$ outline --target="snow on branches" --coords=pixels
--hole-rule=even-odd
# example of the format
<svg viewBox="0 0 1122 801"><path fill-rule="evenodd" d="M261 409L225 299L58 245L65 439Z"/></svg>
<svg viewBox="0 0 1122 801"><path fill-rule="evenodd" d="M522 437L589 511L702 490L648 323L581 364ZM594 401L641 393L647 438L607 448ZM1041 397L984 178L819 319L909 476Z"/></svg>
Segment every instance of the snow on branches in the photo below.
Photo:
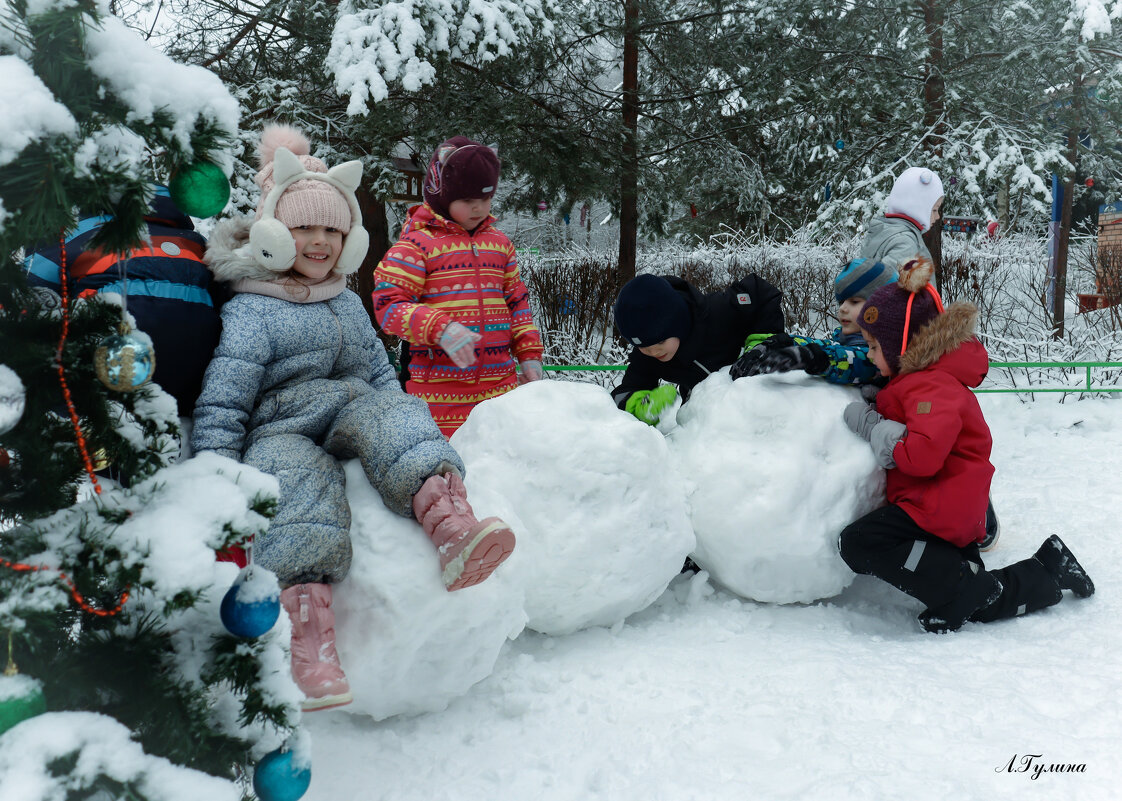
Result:
<svg viewBox="0 0 1122 801"><path fill-rule="evenodd" d="M388 98L391 84L399 83L406 92L415 92L436 81L436 70L431 60L443 54L455 59L469 59L485 63L510 54L521 42L533 35L551 36L553 32L552 16L557 8L556 0L400 0L363 8L350 1L340 4L340 14L336 23L326 67L335 76L337 92L350 96L347 114L364 114L368 103L376 103Z"/></svg>

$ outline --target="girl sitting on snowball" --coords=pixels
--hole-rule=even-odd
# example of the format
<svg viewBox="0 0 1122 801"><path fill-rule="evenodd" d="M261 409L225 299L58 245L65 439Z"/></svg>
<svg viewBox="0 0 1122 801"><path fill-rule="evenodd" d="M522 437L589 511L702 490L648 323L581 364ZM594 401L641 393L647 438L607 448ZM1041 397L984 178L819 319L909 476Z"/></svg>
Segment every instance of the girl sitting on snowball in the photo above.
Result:
<svg viewBox="0 0 1122 801"><path fill-rule="evenodd" d="M216 227L205 258L216 279L231 282L235 295L222 310L223 332L196 405L192 444L195 452L211 450L253 466L278 478L281 492L278 510L267 533L255 543L255 561L276 574L282 588L281 601L292 622L292 671L297 684L307 697L304 709L323 709L351 702L351 694L335 648L331 585L345 578L351 562L350 517L340 459L359 458L367 478L389 508L403 516L415 515L437 548L446 589L457 590L484 581L512 552L516 539L508 526L496 517L477 521L465 496L463 462L436 426L424 402L403 392L358 296L346 288L346 275L358 269L369 245L354 192L361 179L361 163L355 160L330 169L309 154L308 138L292 127L270 125L262 134L256 180L262 191L255 218L227 219Z"/></svg>

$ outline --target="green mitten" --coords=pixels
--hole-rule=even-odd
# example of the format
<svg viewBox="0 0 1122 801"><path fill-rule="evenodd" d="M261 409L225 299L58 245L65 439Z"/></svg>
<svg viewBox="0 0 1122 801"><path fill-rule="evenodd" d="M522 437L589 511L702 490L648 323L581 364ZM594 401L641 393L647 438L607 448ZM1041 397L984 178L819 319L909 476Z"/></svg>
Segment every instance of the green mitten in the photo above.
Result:
<svg viewBox="0 0 1122 801"><path fill-rule="evenodd" d="M678 397L677 388L671 384L665 384L653 390L637 390L629 396L625 404L625 410L640 420L650 425L657 425L661 414L671 406Z"/></svg>
<svg viewBox="0 0 1122 801"><path fill-rule="evenodd" d="M749 335L746 339L740 354L741 356L775 335L774 333L755 333Z"/></svg>

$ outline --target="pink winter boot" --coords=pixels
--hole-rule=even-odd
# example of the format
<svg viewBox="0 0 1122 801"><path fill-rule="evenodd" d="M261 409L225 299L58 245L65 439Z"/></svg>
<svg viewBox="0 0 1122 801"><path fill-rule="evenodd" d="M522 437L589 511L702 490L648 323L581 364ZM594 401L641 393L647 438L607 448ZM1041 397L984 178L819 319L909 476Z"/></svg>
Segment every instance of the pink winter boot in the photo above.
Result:
<svg viewBox="0 0 1122 801"><path fill-rule="evenodd" d="M416 517L438 550L443 580L449 592L483 582L512 552L515 545L515 536L508 526L498 518L490 517L482 521L477 520L467 500L466 489L460 476L454 473L429 477L413 499L413 509Z"/></svg>
<svg viewBox="0 0 1122 801"><path fill-rule="evenodd" d="M292 671L295 682L306 697L301 708L306 711L327 709L351 703L352 697L346 677L341 667L335 645L334 614L332 607L332 585L320 583L308 583L289 587L281 592L281 602L292 623L291 651Z"/></svg>

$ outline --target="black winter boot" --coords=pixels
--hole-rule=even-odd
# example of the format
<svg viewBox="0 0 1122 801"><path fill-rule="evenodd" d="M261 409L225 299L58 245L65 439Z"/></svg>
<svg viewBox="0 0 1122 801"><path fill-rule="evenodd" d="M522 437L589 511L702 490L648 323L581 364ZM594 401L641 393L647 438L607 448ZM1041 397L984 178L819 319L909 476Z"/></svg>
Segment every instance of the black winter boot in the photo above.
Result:
<svg viewBox="0 0 1122 801"><path fill-rule="evenodd" d="M938 608L929 608L918 616L919 622L926 631L932 633L944 633L958 630L974 613L994 603L1001 595L1003 587L1000 581L990 573L985 571L967 576L959 583L961 588L951 601Z"/></svg>
<svg viewBox="0 0 1122 801"><path fill-rule="evenodd" d="M997 542L1000 531L1000 524L993 507L992 500L988 500L985 519L985 535L982 541L978 545L980 551L986 552L994 548Z"/></svg>
<svg viewBox="0 0 1122 801"><path fill-rule="evenodd" d="M1079 598L1088 598L1095 593L1094 584L1072 553L1058 535L1052 535L1043 543L1034 556L1055 580L1061 589L1070 589Z"/></svg>

